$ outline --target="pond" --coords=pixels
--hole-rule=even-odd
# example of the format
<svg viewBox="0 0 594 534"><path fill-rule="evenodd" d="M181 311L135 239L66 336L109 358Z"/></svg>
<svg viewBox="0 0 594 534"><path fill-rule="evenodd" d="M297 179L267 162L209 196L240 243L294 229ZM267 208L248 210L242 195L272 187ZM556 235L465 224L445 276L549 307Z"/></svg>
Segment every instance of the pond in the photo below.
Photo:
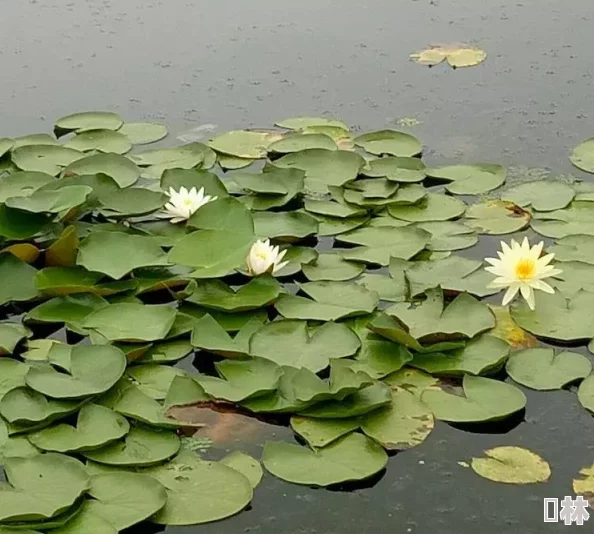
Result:
<svg viewBox="0 0 594 534"><path fill-rule="evenodd" d="M103 109L117 113L127 121L148 121L166 124L170 135L157 146L171 146L187 142L203 142L227 130L270 128L281 119L299 116L332 117L349 125L354 136L373 130L394 129L421 139L426 167L487 162L506 167L508 183L543 179L568 184L573 176L588 181L590 176L571 165L571 149L592 135L591 111L594 101L590 56L592 3L576 0L569 9L553 0L501 1L479 6L469 0L323 1L237 3L228 1L54 0L35 0L5 7L0 47L5 79L0 87L1 137L53 131L55 119L80 110ZM198 533L274 532L324 534L365 532L458 533L536 533L543 529L543 498L573 495L572 480L594 461L594 427L591 414L578 402L575 385L555 391L534 391L507 379L527 395L526 412L487 426L450 425L440 420L423 443L406 451L390 452L387 468L363 482L340 484L326 489L290 484L265 473L248 510L220 522L166 529L170 534ZM237 449L260 459L265 440L295 442L285 416L264 422L230 410L196 414L208 425L197 433L203 440L193 445L216 460ZM515 445L540 454L551 466L552 475L546 483L522 485L499 484L481 477L464 465L493 447ZM413 62L408 55L432 44L466 42L487 51L486 61L474 67L453 69L444 63L431 68ZM479 245L453 254L476 259L495 255L500 237L482 235ZM214 371L199 356L180 365L187 370ZM143 523L131 532L160 532L163 528ZM570 349L594 360L583 342ZM323 238L318 248L327 251L332 239ZM483 300L495 304L502 302L499 294ZM562 524L547 524L545 530L560 531ZM540 240L530 228L521 234ZM36 338L53 332L35 329ZM122 196L111 200L116 212ZM63 330L51 337L65 341Z"/></svg>

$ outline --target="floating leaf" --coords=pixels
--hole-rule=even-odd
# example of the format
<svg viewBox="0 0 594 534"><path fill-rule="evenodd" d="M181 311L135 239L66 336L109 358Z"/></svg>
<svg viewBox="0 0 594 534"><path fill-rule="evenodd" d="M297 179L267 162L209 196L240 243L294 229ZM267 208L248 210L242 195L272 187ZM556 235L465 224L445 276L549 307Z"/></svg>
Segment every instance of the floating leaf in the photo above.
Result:
<svg viewBox="0 0 594 534"><path fill-rule="evenodd" d="M36 269L29 265L10 253L0 253L0 278L2 282L0 289L0 305L13 301L26 301L36 297L38 293L35 284Z"/></svg>
<svg viewBox="0 0 594 534"><path fill-rule="evenodd" d="M435 179L451 182L445 187L450 193L464 195L476 195L488 192L500 186L505 182L506 172L504 168L500 165L482 163L471 165L455 165L426 169L425 171L428 176Z"/></svg>
<svg viewBox="0 0 594 534"><path fill-rule="evenodd" d="M258 318L254 318L243 327L233 339L222 326L213 318L208 313L196 322L192 334L192 345L197 348L218 354L224 357L231 358L235 358L248 355L250 351L249 346L249 342L252 335L261 328L262 323Z"/></svg>
<svg viewBox="0 0 594 534"><path fill-rule="evenodd" d="M406 183L422 182L426 176L424 163L419 158L413 157L393 157L389 156L372 160L368 162L368 166L362 170L362 174L372 177L385 177L390 181Z"/></svg>
<svg viewBox="0 0 594 534"><path fill-rule="evenodd" d="M11 157L14 164L22 171L30 171L43 172L54 176L58 174L63 166L64 168L85 155L80 151L58 145L27 145L16 149L11 153Z"/></svg>
<svg viewBox="0 0 594 534"><path fill-rule="evenodd" d="M0 250L0 252L8 252L25 262L31 264L35 262L38 258L40 254L39 249L34 245L27 243L17 243Z"/></svg>
<svg viewBox="0 0 594 534"><path fill-rule="evenodd" d="M228 466L244 475L250 482L253 488L257 487L263 475L263 471L259 462L249 455L239 451L235 451L225 456L221 461L221 463Z"/></svg>
<svg viewBox="0 0 594 534"><path fill-rule="evenodd" d="M280 442L265 442L262 460L266 469L275 476L292 483L325 487L334 484L367 479L385 468L388 458L384 450L374 441L360 434L352 433L338 440L321 449L314 451L292 444Z"/></svg>
<svg viewBox="0 0 594 534"><path fill-rule="evenodd" d="M337 253L323 253L318 255L316 262L308 265L303 265L302 270L309 281L339 281L350 280L357 277L365 271L365 267L362 263L351 262L344 259Z"/></svg>
<svg viewBox="0 0 594 534"><path fill-rule="evenodd" d="M164 400L171 385L176 376L184 375L184 371L176 367L171 367L166 365L148 364L141 364L127 369L126 376L131 379L143 393L156 400Z"/></svg>
<svg viewBox="0 0 594 534"><path fill-rule="evenodd" d="M541 212L535 215L535 219L531 223L532 228L538 233L547 237L562 238L569 235L577 235L581 234L590 235L594 235L594 202L586 201L574 201L566 208L549 212Z"/></svg>
<svg viewBox="0 0 594 534"><path fill-rule="evenodd" d="M257 159L245 158L240 158L223 154L217 154L217 160L221 168L225 170L235 170L245 168L251 165Z"/></svg>
<svg viewBox="0 0 594 534"><path fill-rule="evenodd" d="M270 194L272 193L247 195L240 198L243 203L251 209L255 211L260 211L283 206L285 205L303 190L304 184L305 172L296 168L279 168L272 165L266 165L261 174L266 177L263 179L264 185L254 186L253 178L250 178L248 183L253 187L265 188L268 182L275 182L288 191L284 194ZM250 174L250 176L260 176ZM241 185L241 180L237 183Z"/></svg>
<svg viewBox="0 0 594 534"><path fill-rule="evenodd" d="M167 498L166 505L150 520L155 523L169 525L196 525L218 520L234 515L244 509L250 502L253 496L252 487L248 478L236 470L220 462L204 461L193 453L183 452L170 463L145 470L144 473L154 477L166 488Z"/></svg>
<svg viewBox="0 0 594 534"><path fill-rule="evenodd" d="M491 379L469 375L465 375L463 379L464 396L460 396L435 389L427 389L422 393L421 400L430 408L437 419L457 423L472 423L498 421L522 410L526 404L526 398L522 391L509 384Z"/></svg>
<svg viewBox="0 0 594 534"><path fill-rule="evenodd" d="M580 495L584 497L590 504L590 506L593 506L594 498L594 464L593 466L581 469L579 473L584 477L581 479L574 479L572 484L573 490L576 495Z"/></svg>
<svg viewBox="0 0 594 534"><path fill-rule="evenodd" d="M295 433L302 437L311 447L319 448L324 447L332 443L341 437L359 428L360 424L359 420L355 419L318 419L299 416L293 416L290 421L291 426Z"/></svg>
<svg viewBox="0 0 594 534"><path fill-rule="evenodd" d="M213 150L224 154L242 158L257 159L265 157L269 147L272 143L282 138L280 134L265 132L238 130L223 133L209 140L208 144Z"/></svg>
<svg viewBox="0 0 594 534"><path fill-rule="evenodd" d="M336 127L348 131L348 126L342 122L337 120L320 117L296 117L294 118L289 118L275 123L277 126L291 130L299 130L314 127Z"/></svg>
<svg viewBox="0 0 594 534"><path fill-rule="evenodd" d="M139 145L152 143L160 140L167 136L168 130L166 126L158 123L142 122L126 122L119 128L118 132L126 136L132 144Z"/></svg>
<svg viewBox="0 0 594 534"><path fill-rule="evenodd" d="M371 313L375 308L379 299L378 295L369 291L363 287L353 283L344 283L328 281L304 283L300 286L300 290L307 294L310 298L292 295L281 295L275 303L275 307L282 316L288 319L302 319L330 321Z"/></svg>
<svg viewBox="0 0 594 534"><path fill-rule="evenodd" d="M353 230L362 226L369 222L369 216L345 218L340 218L324 216L317 214L311 214L319 223L317 237L332 236L338 235Z"/></svg>
<svg viewBox="0 0 594 534"><path fill-rule="evenodd" d="M564 208L572 201L575 195L575 191L567 184L560 182L544 181L537 181L520 184L506 190L501 196L501 201L510 201L521 207L531 206L534 210L541 211L552 211Z"/></svg>
<svg viewBox="0 0 594 534"><path fill-rule="evenodd" d="M0 323L0 356L4 356L8 354L12 354L20 341L25 338L31 336L31 332L24 326L18 323L4 321Z"/></svg>
<svg viewBox="0 0 594 534"><path fill-rule="evenodd" d="M87 404L80 409L76 428L66 424L60 424L31 434L27 437L35 446L44 451L51 451L64 453L95 449L121 438L126 435L129 430L129 424L125 418L102 406Z"/></svg>
<svg viewBox="0 0 594 534"><path fill-rule="evenodd" d="M430 388L436 388L439 383L438 379L422 371L413 368L405 367L400 370L384 378L383 382L390 386L393 390L396 386L402 388L412 393L419 399L424 390Z"/></svg>
<svg viewBox="0 0 594 534"><path fill-rule="evenodd" d="M318 228L318 224L316 220L306 213L298 212L262 212L253 213L254 229L255 235L260 238L275 238L282 241L292 241L310 236L316 233Z"/></svg>
<svg viewBox="0 0 594 534"><path fill-rule="evenodd" d="M301 151L308 149L318 149L337 150L336 142L330 137L322 133L300 133L298 134L288 135L269 145L268 150L270 152L283 154Z"/></svg>
<svg viewBox="0 0 594 534"><path fill-rule="evenodd" d="M290 276L295 274L302 270L303 267L313 264L318 258L318 253L315 249L308 247L292 246L285 249L286 253L283 258L283 260L289 263L276 272L275 276L279 277Z"/></svg>
<svg viewBox="0 0 594 534"><path fill-rule="evenodd" d="M8 482L3 489L0 504L0 522L35 521L41 521L53 518L69 509L89 488L89 478L80 462L74 459L62 455L50 453L29 458L10 458L5 461L4 466Z"/></svg>
<svg viewBox="0 0 594 534"><path fill-rule="evenodd" d="M77 263L90 271L96 271L107 275L114 279L119 280L134 269L141 267L170 265L165 253L153 238L149 237L128 234L120 232L104 232L98 231L92 233L84 239L79 248Z"/></svg>
<svg viewBox="0 0 594 534"><path fill-rule="evenodd" d="M8 198L29 196L42 187L56 181L55 177L49 174L42 172L34 172L18 171L2 178L0 181L0 202L4 203Z"/></svg>
<svg viewBox="0 0 594 534"><path fill-rule="evenodd" d="M368 206L387 204L393 202L393 196L400 187L397 183L390 181L385 178L369 178L367 179L359 179L346 185L348 188L360 192L356 199L356 204Z"/></svg>
<svg viewBox="0 0 594 534"><path fill-rule="evenodd" d="M124 154L131 150L132 144L128 137L120 132L107 129L92 129L79 133L67 141L63 146L83 152L95 150L106 153Z"/></svg>
<svg viewBox="0 0 594 534"><path fill-rule="evenodd" d="M98 174L104 174L115 180L120 187L124 188L133 185L138 179L140 175L140 170L134 163L124 156L113 154L98 154L85 156L68 165L64 170L64 176L80 175L79 176Z"/></svg>
<svg viewBox="0 0 594 534"><path fill-rule="evenodd" d="M62 117L56 121L54 128L58 135L71 131L81 131L99 129L117 130L123 123L122 119L116 114L112 112L98 111L89 111L76 113Z"/></svg>
<svg viewBox="0 0 594 534"><path fill-rule="evenodd" d="M0 157L7 153L7 152L11 150L14 145L14 140L9 138L3 137L4 138L0 138Z"/></svg>
<svg viewBox="0 0 594 534"><path fill-rule="evenodd" d="M357 336L345 325L333 323L327 323L309 334L306 321L285 321L272 322L264 326L250 338L250 351L253 356L257 356L271 360L280 365L290 366L298 368L306 368L314 372L318 372L326 368L330 364L330 359L347 357L353 355L361 345Z"/></svg>
<svg viewBox="0 0 594 534"><path fill-rule="evenodd" d="M594 139L591 138L584 141L574 148L570 156L570 161L577 167L582 170L590 173L594 172Z"/></svg>
<svg viewBox="0 0 594 534"><path fill-rule="evenodd" d="M355 138L355 144L361 147L371 154L380 155L386 154L391 156L406 157L410 157L420 154L423 148L419 140L412 135L397 131L391 130L381 130L361 135Z"/></svg>
<svg viewBox="0 0 594 534"><path fill-rule="evenodd" d="M390 302L400 302L406 299L408 292L408 288L404 277L397 279L379 274L370 274L366 273L356 281L370 291L376 292L382 300Z"/></svg>
<svg viewBox="0 0 594 534"><path fill-rule="evenodd" d="M433 429L434 421L432 413L411 393L403 389L397 388L392 390L391 404L364 416L361 422L361 428L363 432L389 450L401 450L415 447L424 441Z"/></svg>
<svg viewBox="0 0 594 534"><path fill-rule="evenodd" d="M83 321L86 316L99 309L108 306L108 302L100 296L92 294L73 294L75 295L60 296L49 300L30 310L26 317L28 320L41 322L56 323L71 323L78 324Z"/></svg>
<svg viewBox="0 0 594 534"><path fill-rule="evenodd" d="M436 221L417 224L416 227L431 233L431 238L426 247L429 251L450 251L468 248L474 246L478 241L478 237L475 231L462 223L449 221L443 221L439 222Z"/></svg>
<svg viewBox="0 0 594 534"><path fill-rule="evenodd" d="M102 212L109 216L115 217L120 216L143 215L151 213L163 208L168 199L165 194L138 187L132 187L115 191L98 196L102 208Z"/></svg>
<svg viewBox="0 0 594 534"><path fill-rule="evenodd" d="M457 218L463 214L466 209L466 204L460 200L449 196L437 193L428 193L424 199L413 205L400 205L392 204L388 206L388 211L391 216L399 219L412 222L444 221Z"/></svg>
<svg viewBox="0 0 594 534"><path fill-rule="evenodd" d="M10 239L18 240L31 238L46 228L49 222L49 217L45 214L34 214L30 212L22 210L10 208L5 205L0 205L0 236Z"/></svg>
<svg viewBox="0 0 594 534"><path fill-rule="evenodd" d="M499 200L493 200L472 205L467 208L465 216L467 217L466 224L475 229L480 233L491 235L498 235L512 233L524 229L530 222L531 217L529 213L513 203Z"/></svg>
<svg viewBox="0 0 594 534"><path fill-rule="evenodd" d="M553 246L549 247L548 251L555 254L556 261L569 262L581 262L594 265L594 236L588 235L568 235L557 240Z"/></svg>
<svg viewBox="0 0 594 534"><path fill-rule="evenodd" d="M481 375L497 371L503 366L509 355L509 345L504 341L490 335L483 335L474 338L467 343L465 347L442 353L432 353L416 354L410 364L434 375L457 376L465 374Z"/></svg>
<svg viewBox="0 0 594 534"><path fill-rule="evenodd" d="M0 358L0 401L7 392L18 387L25 386L25 376L29 369L28 365L17 360L6 358Z"/></svg>
<svg viewBox="0 0 594 534"><path fill-rule="evenodd" d="M592 365L588 359L580 354L568 351L556 353L554 349L540 348L532 348L516 352L512 354L506 366L506 371L513 380L527 387L538 390L551 390L560 389L569 384L589 375L592 369Z"/></svg>
<svg viewBox="0 0 594 534"><path fill-rule="evenodd" d="M513 484L527 484L547 481L551 475L551 470L549 464L537 454L529 450L515 446L502 446L485 450L486 458L472 458L471 467L477 474L492 481Z"/></svg>
<svg viewBox="0 0 594 534"><path fill-rule="evenodd" d="M486 60L487 53L479 48L460 44L448 44L446 45L433 45L426 49L420 52L411 54L410 57L417 62L423 65L434 66L446 59L450 66L455 68L475 66Z"/></svg>
<svg viewBox="0 0 594 534"><path fill-rule="evenodd" d="M392 257L404 259L410 259L422 250L429 241L431 235L427 231L410 226L400 228L384 227L366 227L338 236L337 240L354 244L363 245L340 253L346 259L388 266Z"/></svg>
<svg viewBox="0 0 594 534"><path fill-rule="evenodd" d="M58 213L69 210L84 203L87 197L93 191L90 187L82 185L76 185L61 188L58 190L38 190L26 197L14 197L6 200L6 206L10 208L23 210L34 213Z"/></svg>

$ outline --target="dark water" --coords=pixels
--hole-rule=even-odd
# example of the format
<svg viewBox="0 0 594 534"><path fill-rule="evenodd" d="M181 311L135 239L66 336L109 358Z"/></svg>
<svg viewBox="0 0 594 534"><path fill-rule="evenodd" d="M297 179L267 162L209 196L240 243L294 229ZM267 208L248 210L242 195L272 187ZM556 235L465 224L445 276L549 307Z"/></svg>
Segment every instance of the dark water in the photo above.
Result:
<svg viewBox="0 0 594 534"><path fill-rule="evenodd" d="M5 0L1 6L0 57L0 136L50 130L55 117L85 109L113 109L129 120L153 119L167 122L175 136L209 123L223 129L268 125L287 116L330 114L360 129L394 127L398 118L413 117L423 123L409 130L426 142L428 163L491 161L508 166L546 167L554 173L576 173L567 159L568 149L593 133L592 53L594 5L588 0L539 0L478 2L474 0L258 0L254 2L222 0ZM354 533L525 534L561 531L562 525L542 524L542 498L572 495L571 482L580 468L594 463L594 421L578 403L574 392L530 393L525 421L503 433L470 433L440 423L424 445L392 457L386 474L371 487L347 491L318 490L285 484L268 476L257 490L251 510L223 522L198 527L170 529L170 533L347 534ZM522 445L542 455L552 466L553 476L547 484L524 487L503 486L484 480L457 464L497 445ZM461 42L475 43L490 54L482 66L454 71L444 64L431 69L410 62L407 55L432 43ZM258 454L263 438L288 436L283 429L235 431L218 446Z"/></svg>

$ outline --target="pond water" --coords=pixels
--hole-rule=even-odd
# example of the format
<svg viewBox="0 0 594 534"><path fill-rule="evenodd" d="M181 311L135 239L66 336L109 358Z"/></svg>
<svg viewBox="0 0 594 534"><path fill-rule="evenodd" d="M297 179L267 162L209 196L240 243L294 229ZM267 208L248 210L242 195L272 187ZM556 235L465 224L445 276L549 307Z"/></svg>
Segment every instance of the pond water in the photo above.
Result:
<svg viewBox="0 0 594 534"><path fill-rule="evenodd" d="M589 113L593 106L591 44L592 2L573 0L571 7L554 0L496 1L481 4L468 0L370 0L366 2L324 0L233 2L226 0L83 0L22 0L3 7L0 56L4 77L0 86L1 134L15 135L51 130L54 119L77 110L96 109L115 110L130 120L154 119L167 123L174 137L198 128L207 137L211 131L268 125L287 116L330 114L361 130L397 126L398 118L416 118L421 124L407 129L425 142L427 165L488 160L509 167L547 168L554 174L581 174L568 162L568 150L594 131ZM523 389L529 398L525 419L520 425L470 432L441 423L421 446L393 456L386 472L363 487L338 488L332 491L289 485L267 475L257 490L252 509L222 522L196 527L168 529L169 533L237 533L338 534L368 532L513 533L557 532L563 525L542 524L542 498L572 495L571 481L580 469L594 461L594 427L591 416L579 404L574 391L538 393ZM486 481L458 463L498 445L519 445L541 454L552 465L553 475L548 483L534 486L505 486ZM454 70L443 64L430 69L409 61L409 54L430 44L461 41L476 44L488 52L488 59L478 67ZM217 457L227 450L241 449L258 456L265 438L291 436L285 428L242 422L228 418L209 453ZM152 527L145 525L136 532L148 533Z"/></svg>

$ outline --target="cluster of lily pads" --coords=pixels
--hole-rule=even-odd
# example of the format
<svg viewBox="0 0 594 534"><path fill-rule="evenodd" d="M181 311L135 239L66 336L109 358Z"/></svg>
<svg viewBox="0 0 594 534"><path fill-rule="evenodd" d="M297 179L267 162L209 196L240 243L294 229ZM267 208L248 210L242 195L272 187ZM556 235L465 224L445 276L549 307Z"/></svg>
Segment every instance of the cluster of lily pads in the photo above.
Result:
<svg viewBox="0 0 594 534"><path fill-rule="evenodd" d="M304 117L280 121L275 129L226 132L203 143L145 150L138 145L159 141L168 134L164 125L126 122L112 112L85 112L58 119L54 133L0 139L0 302L5 318L0 324L0 462L8 478L0 499L0 532L114 533L146 520L165 525L198 524L231 516L248 506L263 472L258 460L237 451L219 461L208 461L183 446L180 433L201 423L181 420L173 407L191 405L286 417L299 442L266 442L261 461L272 475L297 484L324 486L370 478L387 467L388 451L408 449L426 440L436 419L463 425L498 421L522 412L527 400L521 389L503 377L534 390L558 389L583 379L577 394L584 407L594 412L594 379L589 358L571 351L538 346L535 336L554 342L590 343L594 336L594 189L588 182L535 181L508 186L503 166L487 163L425 167L420 140L406 133L386 129L356 136L342 121ZM492 277L481 262L458 253L477 244L480 235L502 235L530 229L557 240L551 248L564 271L554 294L538 294L534 312L523 302L506 309L480 300L498 291L486 288ZM184 188L217 198L197 208L186 221L175 224L163 218L169 191ZM285 251L283 268L257 276L245 265L252 246L257 239L268 239ZM576 147L571 160L585 171L594 172L594 141ZM190 356L200 372L175 365Z"/></svg>

